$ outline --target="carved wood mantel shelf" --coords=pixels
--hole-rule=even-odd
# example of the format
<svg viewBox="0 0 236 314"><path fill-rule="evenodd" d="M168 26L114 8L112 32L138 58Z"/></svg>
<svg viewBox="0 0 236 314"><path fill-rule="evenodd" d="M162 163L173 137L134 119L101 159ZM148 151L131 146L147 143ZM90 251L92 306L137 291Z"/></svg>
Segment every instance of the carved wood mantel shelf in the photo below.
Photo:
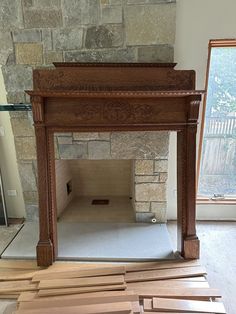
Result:
<svg viewBox="0 0 236 314"><path fill-rule="evenodd" d="M55 63L55 69L38 69L33 71L33 78L34 86L33 91L26 91L31 96L36 138L38 170L39 210L40 238L37 247L37 258L39 266L47 266L53 263L57 256L57 223L55 177L54 132L86 132L127 131L151 131L166 130L177 131L177 191L178 249L184 258L199 258L199 241L196 234L195 219L195 177L196 135L199 107L202 91L195 91L195 71L174 71L174 64L103 63Z"/></svg>

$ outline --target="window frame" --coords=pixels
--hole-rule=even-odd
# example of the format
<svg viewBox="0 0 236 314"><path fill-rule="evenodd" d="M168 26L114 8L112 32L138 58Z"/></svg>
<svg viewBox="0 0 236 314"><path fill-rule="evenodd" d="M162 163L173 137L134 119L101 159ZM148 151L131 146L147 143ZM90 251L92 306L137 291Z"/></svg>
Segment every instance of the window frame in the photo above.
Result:
<svg viewBox="0 0 236 314"><path fill-rule="evenodd" d="M197 204L206 204L225 205L225 204L229 205L236 204L236 196L230 197L225 197L222 201L222 199L217 200L213 200L204 196L198 194L198 186L200 174L200 170L202 153L203 145L204 131L205 123L206 105L207 95L208 89L209 77L211 57L212 48L236 47L236 39L213 39L215 40L210 40L208 46L208 53L207 66L205 84L205 90L206 92L203 99L203 103L201 115L200 120L200 128L199 139L197 159L197 163L196 170L197 168L196 179L197 200Z"/></svg>

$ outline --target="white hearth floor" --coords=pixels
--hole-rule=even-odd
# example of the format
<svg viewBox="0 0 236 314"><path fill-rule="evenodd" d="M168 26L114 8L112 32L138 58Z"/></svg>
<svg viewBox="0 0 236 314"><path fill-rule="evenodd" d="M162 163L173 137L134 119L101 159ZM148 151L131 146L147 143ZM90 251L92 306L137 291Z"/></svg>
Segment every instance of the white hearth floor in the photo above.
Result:
<svg viewBox="0 0 236 314"><path fill-rule="evenodd" d="M159 259L171 259L175 258L172 247L169 234L165 224L128 223L76 223L58 222L58 259L63 260L78 260L101 261L149 261ZM1 258L15 258L34 259L36 245L38 241L38 222L27 222L19 232L18 234L2 255Z"/></svg>
<svg viewBox="0 0 236 314"><path fill-rule="evenodd" d="M102 196L98 197L94 196L88 197L76 197L68 204L66 208L62 213L59 219L60 222L94 222L105 223L109 222L116 223L126 223L135 222L135 213L131 201L128 196ZM93 199L105 199L109 200L109 205L91 205Z"/></svg>

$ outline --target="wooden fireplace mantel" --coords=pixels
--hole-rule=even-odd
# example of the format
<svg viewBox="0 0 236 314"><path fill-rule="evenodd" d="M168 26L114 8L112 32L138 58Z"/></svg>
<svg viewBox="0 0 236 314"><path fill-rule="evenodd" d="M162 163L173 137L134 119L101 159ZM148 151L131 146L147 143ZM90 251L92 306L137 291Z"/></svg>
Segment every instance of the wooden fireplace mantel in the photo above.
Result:
<svg viewBox="0 0 236 314"><path fill-rule="evenodd" d="M37 247L37 258L39 266L49 266L57 257L57 221L55 171L54 138L54 132L95 132L118 131L153 131L164 130L177 131L177 190L178 250L185 259L199 258L199 241L196 234L195 217L195 201L196 197L195 186L196 140L197 123L202 91L195 91L195 72L174 70L175 64L127 63L55 63L55 69L38 69L33 71L34 91L26 91L31 97L37 149L40 235Z"/></svg>

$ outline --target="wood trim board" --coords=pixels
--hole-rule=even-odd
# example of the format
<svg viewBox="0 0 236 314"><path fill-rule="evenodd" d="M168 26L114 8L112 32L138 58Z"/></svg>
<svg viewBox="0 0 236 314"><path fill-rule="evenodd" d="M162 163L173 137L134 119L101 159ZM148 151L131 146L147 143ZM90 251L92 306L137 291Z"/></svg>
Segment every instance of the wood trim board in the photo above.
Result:
<svg viewBox="0 0 236 314"><path fill-rule="evenodd" d="M153 298L152 305L154 310L159 310L157 311L163 310L167 311L192 312L197 312L221 314L226 314L226 312L223 303L219 302L211 302L199 301L177 300L169 299Z"/></svg>
<svg viewBox="0 0 236 314"><path fill-rule="evenodd" d="M171 269L165 270L166 269L160 270L153 270L143 271L131 273L126 273L125 278L126 283L142 281L155 280L169 279L199 276L202 276L206 274L206 270L204 267L200 266L195 267L179 268L175 269Z"/></svg>

